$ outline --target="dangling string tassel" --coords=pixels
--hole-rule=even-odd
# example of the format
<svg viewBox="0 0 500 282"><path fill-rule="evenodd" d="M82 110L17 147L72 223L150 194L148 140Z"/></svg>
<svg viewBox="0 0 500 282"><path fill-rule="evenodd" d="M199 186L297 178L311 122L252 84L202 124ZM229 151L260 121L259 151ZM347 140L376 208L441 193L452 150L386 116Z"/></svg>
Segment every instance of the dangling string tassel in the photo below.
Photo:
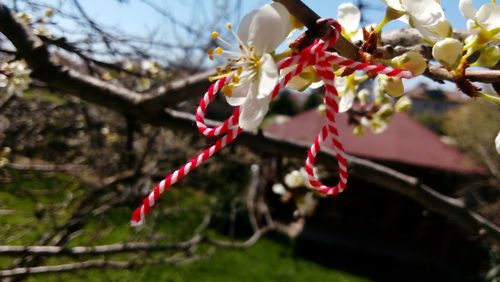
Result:
<svg viewBox="0 0 500 282"><path fill-rule="evenodd" d="M286 58L278 63L279 70L290 67L295 66L293 70L285 75L274 88L272 95L274 99L291 79L301 73L303 69L309 66L314 66L325 85L326 122L308 152L304 166L308 176L308 180L312 187L320 193L328 195L336 195L344 191L347 187L348 175L346 155L335 123L338 112L338 94L334 84L335 75L332 69L332 65L340 65L354 70L403 78L412 78L411 72L382 65L373 65L352 60L327 51L330 47L334 46L340 35L341 27L335 20L328 20L334 31L330 38L323 40L318 40L297 54ZM208 106L218 92L231 83L232 75L224 75L212 84L201 100L196 111L196 122L199 132L206 137L220 137L214 144L203 151L157 184L149 195L143 199L142 204L132 214L131 225L138 225L143 223L145 218L162 193L167 190L174 184L183 178L190 172L207 161L210 157L235 140L242 130L238 125L240 111L237 106L232 115L219 126L213 128L206 126L204 118ZM332 187L326 186L317 180L313 172L317 155L321 149L321 144L326 141L332 142L338 162L338 174L339 180L338 184Z"/></svg>

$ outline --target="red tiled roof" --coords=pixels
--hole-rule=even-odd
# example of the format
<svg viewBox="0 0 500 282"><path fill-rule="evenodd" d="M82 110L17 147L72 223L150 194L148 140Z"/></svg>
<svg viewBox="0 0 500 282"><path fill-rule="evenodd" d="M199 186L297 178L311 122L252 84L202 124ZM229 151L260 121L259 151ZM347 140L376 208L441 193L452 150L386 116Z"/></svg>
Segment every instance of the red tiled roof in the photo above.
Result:
<svg viewBox="0 0 500 282"><path fill-rule="evenodd" d="M339 114L337 118L337 125L347 153L353 155L370 159L386 161L463 173L479 173L483 170L476 166L461 153L452 147L443 143L438 136L415 120L407 114L395 114L388 128L382 134L373 134L368 129L363 137L357 137L352 134L353 127L348 124L348 118L346 114ZM324 122L325 117L321 116L317 110L311 110L291 118L288 122L271 125L264 130L266 134L303 144L311 144ZM329 144L324 143L327 148L333 149Z"/></svg>

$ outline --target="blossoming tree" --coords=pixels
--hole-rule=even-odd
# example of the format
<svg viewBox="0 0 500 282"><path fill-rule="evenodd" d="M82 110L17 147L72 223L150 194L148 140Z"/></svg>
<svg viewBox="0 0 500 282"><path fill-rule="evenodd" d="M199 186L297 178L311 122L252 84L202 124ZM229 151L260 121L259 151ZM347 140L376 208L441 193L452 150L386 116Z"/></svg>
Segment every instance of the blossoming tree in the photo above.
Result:
<svg viewBox="0 0 500 282"><path fill-rule="evenodd" d="M500 243L500 228L476 213L469 211L460 201L440 194L414 179L344 154L341 134L362 134L366 129L378 134L389 126L394 113L408 111L412 103L404 94L403 79L425 75L437 81L447 80L455 83L458 89L472 98L485 100L500 107L499 94L484 92L475 82L491 83L498 92L500 80L499 62L500 58L500 7L493 1L476 9L471 0L459 0L458 5L467 23L467 32L457 33L447 19L438 0L384 0L386 12L378 24L360 28L361 11L351 3L341 4L332 19L321 19L299 0L277 0L247 14L236 27L229 23L225 27L232 38L225 38L220 30L210 33L210 45L205 48L210 59L223 63L213 71L206 72L145 94L154 87L154 83L167 75L158 62L147 60L137 64L128 60L119 66L86 57L81 51L64 40L49 34L42 27L42 23L49 21L55 11L48 9L40 20L32 21L26 13L11 13L11 7L0 5L0 31L12 43L13 49L5 51L0 69L0 87L3 92L3 103L24 92L33 81L50 88L111 109L138 121L184 131L192 131L192 122L196 123L199 133L210 138L217 138L214 143L156 184L132 215L133 225L141 224L158 200L161 194L234 140L240 137L241 143L254 150L286 155L296 155L304 148L298 144L290 144L256 132L269 110L270 103L285 86L301 91L312 88L324 90L325 124L310 147L302 171L292 171L284 180L287 187L275 185L272 190L277 194L302 185L312 191L304 196L298 209L303 216L312 212L310 206L315 204L314 193L336 196L347 188L349 167L358 167L361 177L376 179L381 175L389 179L391 189L416 200L427 208L450 218L460 221L462 226L473 232L481 230L486 238L494 243ZM105 69L118 69L118 73L132 75L140 70L141 74L130 82L130 75L123 79L106 72L85 72L56 61L49 46L59 47ZM325 158L337 164L339 182L334 186L327 186L319 181L315 163L324 142L332 143L336 151ZM393 20L401 20L418 33L418 42L407 41L406 46L380 45L385 42L384 25ZM222 95L227 104L233 107L233 114L221 123L211 123L204 118L208 105L218 95ZM340 114L349 114L357 102L364 107L364 111L353 118L354 132L338 132L334 118ZM194 116L172 109L175 104L203 94ZM274 227L271 220L262 226L253 221L254 234L252 241ZM184 95L194 85L198 86L208 80L211 84L206 91ZM5 276L28 273L33 263L19 266L18 272L4 272ZM369 80L376 82L373 94L362 86ZM500 155L500 132L491 143ZM216 246L234 246L214 239L203 239ZM288 38L294 40L283 52L276 50ZM95 32L101 29L90 20ZM292 38L304 26L308 29ZM200 236L196 239L192 244L203 242ZM404 187L415 188L411 193ZM110 46L109 39L103 41Z"/></svg>

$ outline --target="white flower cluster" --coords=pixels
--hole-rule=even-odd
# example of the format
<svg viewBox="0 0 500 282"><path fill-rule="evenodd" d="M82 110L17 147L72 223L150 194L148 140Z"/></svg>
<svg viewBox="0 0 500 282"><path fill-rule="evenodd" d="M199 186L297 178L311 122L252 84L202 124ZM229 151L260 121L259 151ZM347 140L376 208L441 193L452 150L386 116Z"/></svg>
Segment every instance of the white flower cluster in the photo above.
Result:
<svg viewBox="0 0 500 282"><path fill-rule="evenodd" d="M7 93L7 95L13 95L21 96L26 89L28 88L31 81L30 75L30 71L24 61L15 61L8 63L0 63L0 87L1 91Z"/></svg>
<svg viewBox="0 0 500 282"><path fill-rule="evenodd" d="M297 209L294 214L296 216L311 216L318 204L318 200L313 191L309 191L305 193L301 192L294 194L294 198ZM312 188L308 180L307 174L304 168L299 169L301 170L294 170L287 174L284 178L284 183L290 190L294 190L300 188ZM272 189L275 194L282 195L286 194L287 190L284 185L280 183L277 183L273 185ZM314 168L314 173L317 177L318 173L317 168Z"/></svg>
<svg viewBox="0 0 500 282"><path fill-rule="evenodd" d="M461 13L467 20L468 31L472 34L465 40L465 44L457 39L451 38L453 30L449 22L446 18L443 10L438 0L382 0L387 4L389 11L397 11L395 18L399 16L405 21L418 30L425 40L433 45L432 55L434 59L448 69L453 70L458 67L463 60L477 51L481 51L482 58L478 59L475 65L488 67L496 65L500 58L500 50L498 46L489 46L489 43L496 42L500 42L500 7L495 2L483 4L478 11L470 0L459 0L458 5Z"/></svg>

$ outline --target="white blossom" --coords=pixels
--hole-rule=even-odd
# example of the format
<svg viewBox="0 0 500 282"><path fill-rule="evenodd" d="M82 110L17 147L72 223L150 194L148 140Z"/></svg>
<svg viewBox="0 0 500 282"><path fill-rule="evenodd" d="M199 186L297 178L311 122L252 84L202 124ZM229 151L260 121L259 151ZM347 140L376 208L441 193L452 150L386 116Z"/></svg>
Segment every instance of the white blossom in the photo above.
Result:
<svg viewBox="0 0 500 282"><path fill-rule="evenodd" d="M342 25L343 29L342 31L345 33L348 38L350 38L355 35L358 31L359 25L361 18L361 13L357 6L351 3L343 3L338 6L338 13L337 18L338 22Z"/></svg>
<svg viewBox="0 0 500 282"><path fill-rule="evenodd" d="M8 63L2 63L0 66L0 89L1 89L10 95L14 94L20 97L26 89L28 89L29 85L31 81L30 75L30 71L24 61L15 61Z"/></svg>
<svg viewBox="0 0 500 282"><path fill-rule="evenodd" d="M479 10L476 9L471 0L460 0L459 5L460 11L464 17L468 19L467 26L469 31L475 33L482 29L490 32L500 28L500 6L493 3L487 3L481 6ZM498 40L499 38L497 33L495 38Z"/></svg>
<svg viewBox="0 0 500 282"><path fill-rule="evenodd" d="M233 106L240 106L239 126L246 130L252 130L258 127L268 111L270 102L272 97L271 93L278 81L279 75L277 68L271 53L287 36L290 31L290 16L286 8L278 2L273 2L249 13L241 21L237 35L233 30L231 24L227 26L238 41L238 46L232 50L223 50L220 46L215 50L216 54L225 54L230 56L228 67L232 70L213 78L217 79L222 76L232 76L232 83L223 87L222 91L226 96L227 102ZM227 41L220 38L217 33L213 33L213 37L219 39L227 45Z"/></svg>
<svg viewBox="0 0 500 282"><path fill-rule="evenodd" d="M284 181L287 186L292 189L297 188L304 186L305 182L304 176L301 172L297 170L293 170L293 171L289 173L285 176Z"/></svg>
<svg viewBox="0 0 500 282"><path fill-rule="evenodd" d="M405 14L404 20L407 20L410 25L418 30L426 40L437 41L450 35L452 31L450 23L446 20L444 12L438 0L384 0L385 3L391 8Z"/></svg>

